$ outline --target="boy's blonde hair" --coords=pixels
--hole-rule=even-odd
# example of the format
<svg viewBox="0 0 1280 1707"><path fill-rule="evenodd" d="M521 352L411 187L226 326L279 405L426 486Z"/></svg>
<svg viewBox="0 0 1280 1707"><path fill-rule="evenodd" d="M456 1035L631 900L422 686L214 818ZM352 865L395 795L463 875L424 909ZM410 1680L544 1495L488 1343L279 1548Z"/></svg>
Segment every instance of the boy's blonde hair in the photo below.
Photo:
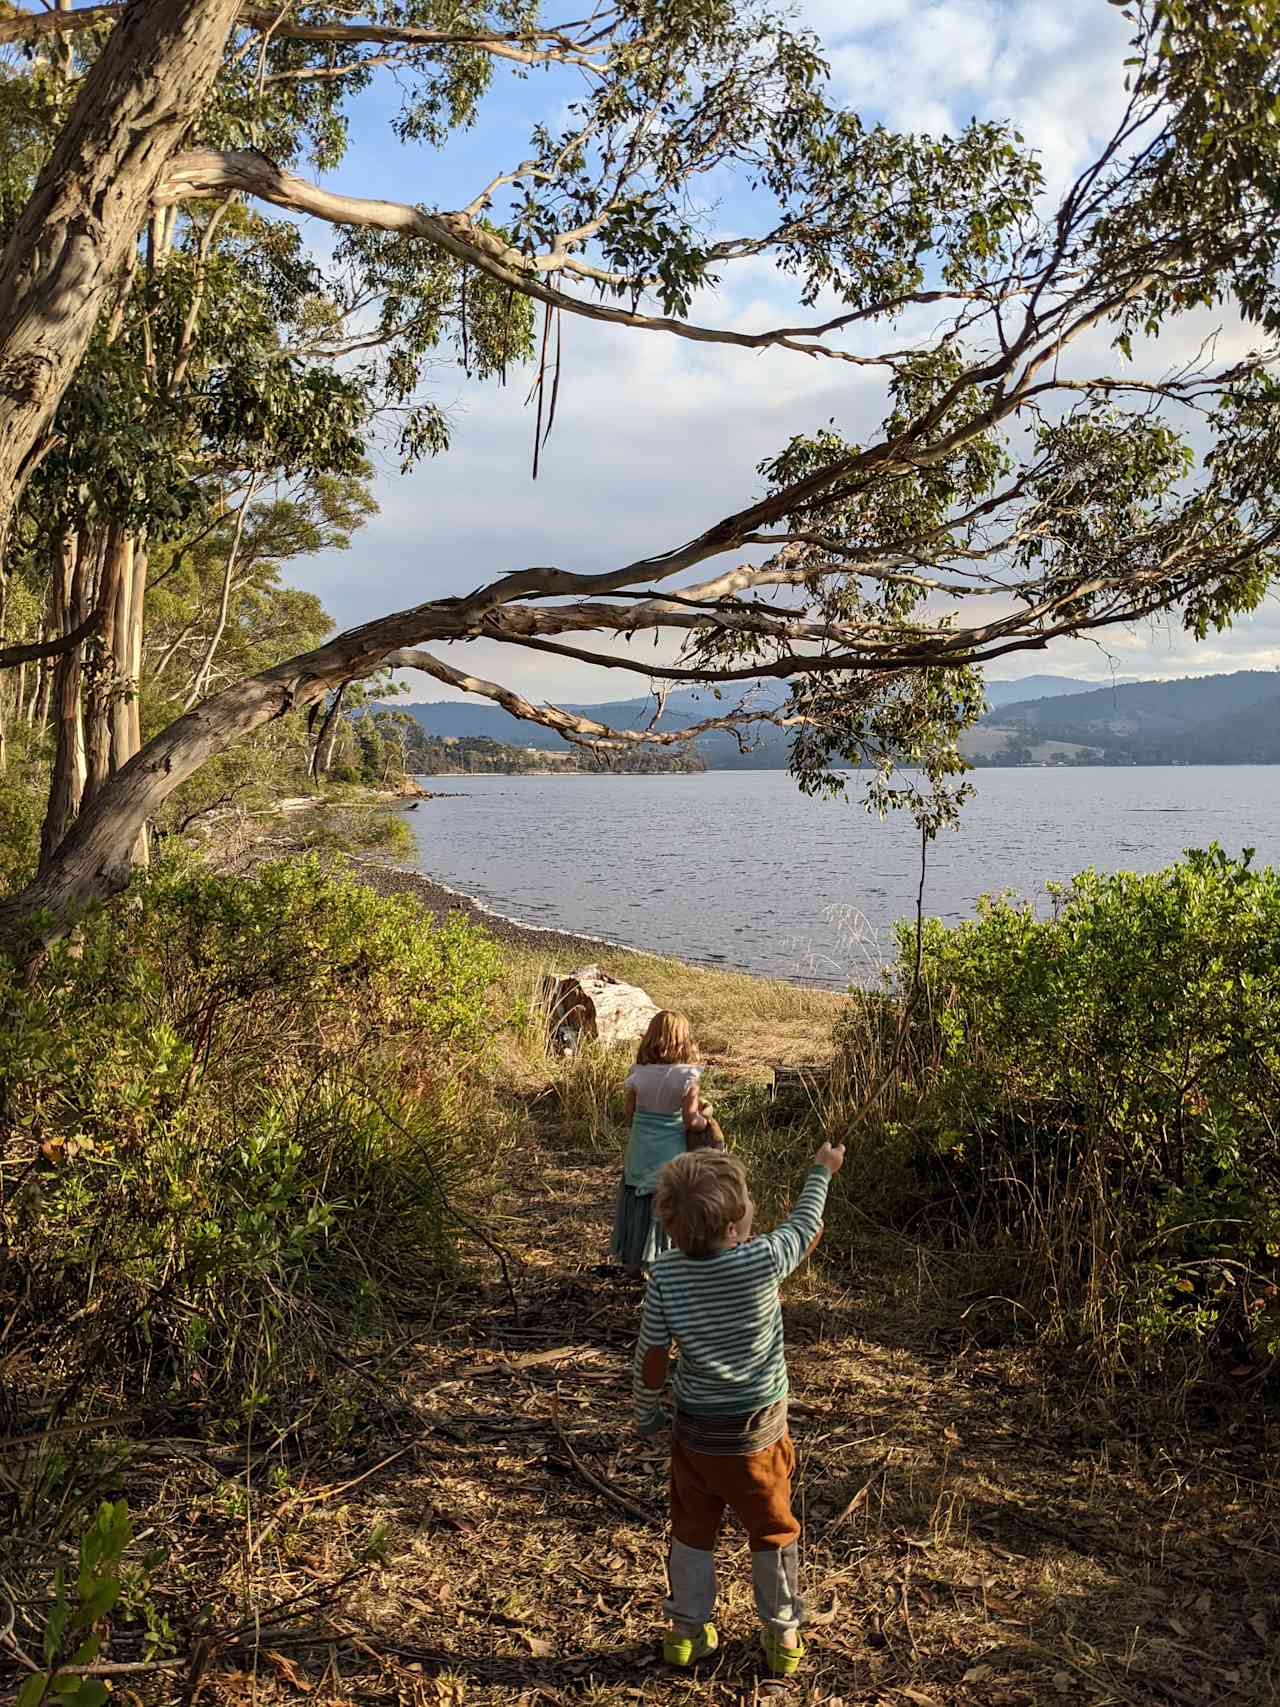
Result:
<svg viewBox="0 0 1280 1707"><path fill-rule="evenodd" d="M661 1010L654 1015L639 1046L636 1059L638 1065L665 1064L684 1064L696 1061L697 1054L688 1020L682 1015L671 1011Z"/></svg>
<svg viewBox="0 0 1280 1707"><path fill-rule="evenodd" d="M744 1217L749 1204L745 1170L738 1159L719 1150L688 1151L669 1162L659 1172L653 1203L653 1212L677 1248L689 1256L705 1255L720 1242L727 1228Z"/></svg>

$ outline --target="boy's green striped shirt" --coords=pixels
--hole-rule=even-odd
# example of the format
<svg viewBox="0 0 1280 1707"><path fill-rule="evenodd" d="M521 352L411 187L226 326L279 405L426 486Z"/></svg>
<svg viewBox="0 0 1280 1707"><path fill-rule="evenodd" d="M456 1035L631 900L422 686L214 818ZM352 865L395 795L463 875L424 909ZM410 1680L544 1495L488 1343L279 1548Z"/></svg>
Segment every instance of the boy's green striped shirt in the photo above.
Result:
<svg viewBox="0 0 1280 1707"><path fill-rule="evenodd" d="M672 1384L679 1409L697 1416L741 1416L775 1402L788 1391L779 1285L800 1263L818 1233L832 1174L822 1164L813 1165L788 1220L774 1231L704 1257L691 1257L675 1249L662 1253L654 1262L648 1281L633 1374L636 1420L641 1429L651 1429L662 1420L658 1394L643 1383L643 1362L649 1351L679 1346Z"/></svg>

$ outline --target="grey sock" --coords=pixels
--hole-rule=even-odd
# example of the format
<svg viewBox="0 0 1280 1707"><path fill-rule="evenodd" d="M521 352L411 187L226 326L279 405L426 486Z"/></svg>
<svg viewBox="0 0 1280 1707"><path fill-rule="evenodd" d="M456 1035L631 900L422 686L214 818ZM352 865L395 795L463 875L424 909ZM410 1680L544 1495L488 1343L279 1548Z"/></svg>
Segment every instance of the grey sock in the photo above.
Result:
<svg viewBox="0 0 1280 1707"><path fill-rule="evenodd" d="M752 1557L752 1576L757 1613L762 1623L778 1638L795 1632L803 1620L804 1608L798 1589L798 1548L794 1542L781 1549L753 1552Z"/></svg>
<svg viewBox="0 0 1280 1707"><path fill-rule="evenodd" d="M669 1595L664 1604L664 1612L674 1627L686 1634L697 1635L714 1611L717 1591L714 1558L711 1552L691 1548L673 1539L668 1560Z"/></svg>

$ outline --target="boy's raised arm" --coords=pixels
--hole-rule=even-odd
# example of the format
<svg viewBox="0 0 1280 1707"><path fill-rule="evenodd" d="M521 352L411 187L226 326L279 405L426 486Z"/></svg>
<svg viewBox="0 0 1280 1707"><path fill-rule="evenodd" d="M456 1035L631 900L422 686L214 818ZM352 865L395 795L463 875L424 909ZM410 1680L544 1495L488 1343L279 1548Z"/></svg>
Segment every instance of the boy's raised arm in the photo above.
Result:
<svg viewBox="0 0 1280 1707"><path fill-rule="evenodd" d="M654 1433L664 1426L666 1419L660 1403L660 1397L667 1378L671 1338L656 1278L651 1274L646 1290L639 1337L635 1353L632 1384L635 1421L640 1433Z"/></svg>
<svg viewBox="0 0 1280 1707"><path fill-rule="evenodd" d="M824 1143L819 1149L790 1215L781 1226L764 1237L772 1250L779 1280L784 1279L796 1269L817 1243L823 1225L822 1216L831 1179L844 1163L844 1147Z"/></svg>

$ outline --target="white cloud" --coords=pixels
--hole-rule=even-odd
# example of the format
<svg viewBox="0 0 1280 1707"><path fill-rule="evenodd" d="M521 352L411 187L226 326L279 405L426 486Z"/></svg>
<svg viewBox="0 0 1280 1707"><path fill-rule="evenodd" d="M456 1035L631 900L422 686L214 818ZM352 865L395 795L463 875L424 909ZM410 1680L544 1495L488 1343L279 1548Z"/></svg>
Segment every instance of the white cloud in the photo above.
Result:
<svg viewBox="0 0 1280 1707"><path fill-rule="evenodd" d="M1060 188L1086 162L1122 109L1125 46L1131 27L1115 9L1097 0L1073 8L1050 0L936 0L933 4L845 7L836 0L813 0L803 11L828 42L836 89L850 105L898 127L936 134L957 129L973 116L1010 120L1041 155L1050 187ZM824 30L824 14L833 14Z"/></svg>
<svg viewBox="0 0 1280 1707"><path fill-rule="evenodd" d="M777 352L759 353L566 320L558 416L536 486L530 478L534 413L521 407L530 375L517 372L506 390L447 381L453 402L454 450L403 479L389 474L378 482L382 513L349 551L299 565L298 581L318 592L343 627L428 599L464 591L508 570L536 563L592 572L671 548L748 501L760 489L755 467L796 433L814 431L832 417L852 437L868 433L883 413L883 389L876 371ZM1051 178L1059 185L1093 153L1119 108L1128 24L1102 0L1071 8L1053 0L807 0L802 15L829 42L838 91L869 118L940 133L977 115L1010 118L1042 152ZM1124 674L1179 675L1280 661L1280 612L1271 607L1199 648L1177 629L1107 637ZM479 641L447 654L459 667L497 678L538 699L592 700L635 696L644 680ZM826 303L799 314L791 288L763 258L734 267L724 292L696 304L695 318L741 330L822 318ZM1106 680L1110 664L1096 645L1081 640L1005 662L1006 676L1052 670ZM451 183L485 175L472 161L432 189L395 182L410 168L388 136L383 189L448 204ZM1159 346L1160 366L1189 357L1216 322L1202 315L1182 323ZM1075 369L1118 370L1120 360L1100 337L1072 358ZM898 344L928 337L937 313L927 309L894 332ZM1250 347L1248 331L1232 324L1218 346L1219 358ZM350 176L345 187L369 193L370 144L361 147L364 182ZM883 329L867 328L847 347L866 352ZM445 691L423 680L414 687L435 698ZM669 662L673 642L646 656Z"/></svg>

